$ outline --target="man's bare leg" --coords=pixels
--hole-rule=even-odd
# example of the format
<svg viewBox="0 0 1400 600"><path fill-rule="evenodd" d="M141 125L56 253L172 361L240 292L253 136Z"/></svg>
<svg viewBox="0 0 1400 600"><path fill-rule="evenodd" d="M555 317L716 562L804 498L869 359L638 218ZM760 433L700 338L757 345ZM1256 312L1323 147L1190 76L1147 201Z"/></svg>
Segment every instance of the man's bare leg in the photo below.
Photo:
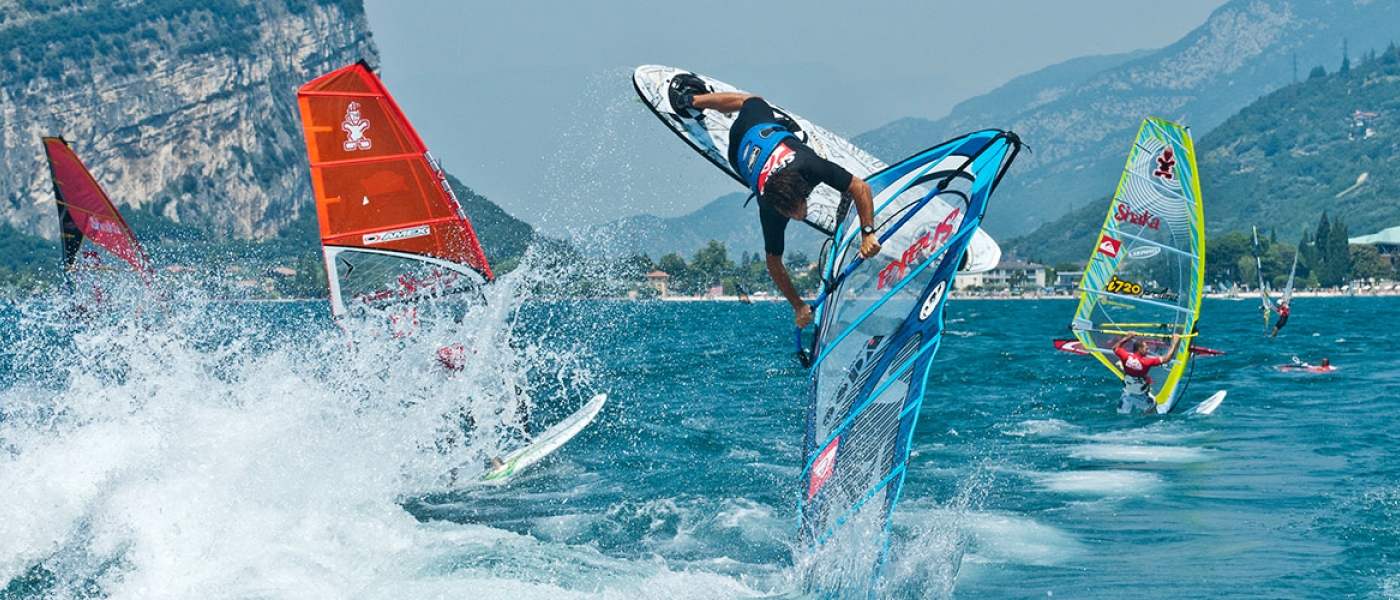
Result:
<svg viewBox="0 0 1400 600"><path fill-rule="evenodd" d="M723 113L733 113L739 111L745 101L756 96L749 94L737 92L717 92L706 94L698 94L693 97L691 104L692 108L713 110Z"/></svg>

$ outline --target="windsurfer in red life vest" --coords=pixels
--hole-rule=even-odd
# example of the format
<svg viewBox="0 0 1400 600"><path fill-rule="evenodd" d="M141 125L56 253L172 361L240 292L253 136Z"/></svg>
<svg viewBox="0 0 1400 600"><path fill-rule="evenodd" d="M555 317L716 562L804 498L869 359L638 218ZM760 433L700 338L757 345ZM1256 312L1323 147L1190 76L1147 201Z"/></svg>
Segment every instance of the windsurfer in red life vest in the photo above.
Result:
<svg viewBox="0 0 1400 600"><path fill-rule="evenodd" d="M1288 320L1290 312L1289 304L1287 300L1285 300L1276 305L1276 310L1278 311L1279 315L1272 333L1271 337L1276 337L1280 329L1285 326Z"/></svg>
<svg viewBox="0 0 1400 600"><path fill-rule="evenodd" d="M762 97L736 92L712 92L699 76L686 73L674 77L668 97L676 114L689 118L702 118L705 109L726 113L738 113L730 132L728 160L758 198L768 271L774 282L794 309L796 326L805 327L813 320L811 308L801 299L782 260L787 220L803 220L807 213L807 198L817 184L823 183L848 194L854 201L862 231L860 255L866 259L875 256L881 247L874 229L872 192L867 183L835 163L823 158L799 140L786 123Z"/></svg>
<svg viewBox="0 0 1400 600"><path fill-rule="evenodd" d="M1119 414L1148 413L1155 411L1156 402L1152 395L1151 388L1152 381L1148 373L1150 368L1164 364L1162 357L1148 355L1148 343L1140 339L1134 343L1132 353L1121 347L1136 337L1136 332L1130 332L1113 344L1112 349L1119 359L1124 375L1124 386L1118 410ZM1173 335L1171 346L1164 356L1170 357L1175 355L1180 341L1180 335Z"/></svg>

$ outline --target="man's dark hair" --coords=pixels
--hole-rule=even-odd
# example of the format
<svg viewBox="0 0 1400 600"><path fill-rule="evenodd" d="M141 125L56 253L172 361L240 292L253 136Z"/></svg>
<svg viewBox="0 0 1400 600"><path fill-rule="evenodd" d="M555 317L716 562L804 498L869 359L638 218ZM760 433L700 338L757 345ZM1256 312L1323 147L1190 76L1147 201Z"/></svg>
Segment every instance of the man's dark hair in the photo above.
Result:
<svg viewBox="0 0 1400 600"><path fill-rule="evenodd" d="M769 177L765 185L761 200L772 208L785 215L793 213L801 203L806 200L814 187L795 169L780 169Z"/></svg>
<svg viewBox="0 0 1400 600"><path fill-rule="evenodd" d="M1135 355L1136 354L1144 354L1149 350L1149 345L1146 341L1142 340L1136 340L1133 345Z"/></svg>

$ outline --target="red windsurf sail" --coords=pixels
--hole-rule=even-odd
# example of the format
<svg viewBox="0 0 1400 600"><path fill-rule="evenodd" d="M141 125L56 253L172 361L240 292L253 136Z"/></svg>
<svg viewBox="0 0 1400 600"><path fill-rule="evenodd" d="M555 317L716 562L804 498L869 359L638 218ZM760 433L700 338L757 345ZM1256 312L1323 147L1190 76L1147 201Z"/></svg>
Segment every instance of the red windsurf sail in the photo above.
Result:
<svg viewBox="0 0 1400 600"><path fill-rule="evenodd" d="M64 268L69 271L96 270L126 270L101 264L101 249L118 258L139 274L143 282L149 286L153 281L153 270L148 257L129 227L113 205L107 195L65 140L59 137L44 137L43 142L47 154L60 220Z"/></svg>
<svg viewBox="0 0 1400 600"><path fill-rule="evenodd" d="M493 277L479 242L441 168L386 89L363 61L313 80L297 91L315 194L334 314L338 317L349 311L473 289Z"/></svg>

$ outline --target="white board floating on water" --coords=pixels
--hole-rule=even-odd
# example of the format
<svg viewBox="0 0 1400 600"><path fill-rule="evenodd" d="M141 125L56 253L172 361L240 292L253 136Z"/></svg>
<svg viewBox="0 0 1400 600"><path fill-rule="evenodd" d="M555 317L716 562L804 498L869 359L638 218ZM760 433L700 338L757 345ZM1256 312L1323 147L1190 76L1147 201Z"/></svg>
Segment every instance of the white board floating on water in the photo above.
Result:
<svg viewBox="0 0 1400 600"><path fill-rule="evenodd" d="M487 473L482 479L483 483L499 485L508 483L516 474L548 456L583 430L592 422L606 401L607 394L599 394L570 416L546 430L528 446L512 453L504 458L501 465Z"/></svg>
<svg viewBox="0 0 1400 600"><path fill-rule="evenodd" d="M1213 413L1227 395L1227 391L1221 390L1212 395L1207 399L1185 413L1189 415L1209 415Z"/></svg>

